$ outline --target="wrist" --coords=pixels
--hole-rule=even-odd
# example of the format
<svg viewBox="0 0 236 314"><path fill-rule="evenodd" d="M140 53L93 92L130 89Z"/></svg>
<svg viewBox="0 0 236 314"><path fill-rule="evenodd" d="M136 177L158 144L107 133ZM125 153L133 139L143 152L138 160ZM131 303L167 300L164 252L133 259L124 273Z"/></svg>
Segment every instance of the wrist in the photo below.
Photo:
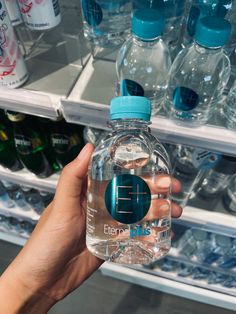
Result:
<svg viewBox="0 0 236 314"><path fill-rule="evenodd" d="M17 314L43 314L47 313L52 306L56 303L56 301L43 294L39 292L32 291L26 287L16 278L10 278L4 274L0 279L0 313Z"/></svg>

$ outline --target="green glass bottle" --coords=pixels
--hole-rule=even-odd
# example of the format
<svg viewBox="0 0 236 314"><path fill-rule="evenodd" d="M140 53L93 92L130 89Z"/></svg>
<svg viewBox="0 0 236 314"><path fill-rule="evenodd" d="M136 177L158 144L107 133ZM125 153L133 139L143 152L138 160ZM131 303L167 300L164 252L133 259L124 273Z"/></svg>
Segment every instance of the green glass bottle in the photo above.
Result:
<svg viewBox="0 0 236 314"><path fill-rule="evenodd" d="M53 148L56 157L59 163L64 166L76 158L79 153L84 146L83 135L83 126L72 124L68 124L63 120L59 120L61 121L56 121L52 122L51 129L51 144Z"/></svg>
<svg viewBox="0 0 236 314"><path fill-rule="evenodd" d="M3 110L0 110L0 165L11 170L12 171L17 171L22 170L23 166L19 159L18 159L16 150L14 144L14 140L11 126L9 122L8 122L6 118Z"/></svg>
<svg viewBox="0 0 236 314"><path fill-rule="evenodd" d="M30 171L40 177L48 177L53 173L53 169L50 164L46 156L45 151L47 147L48 143L46 138L38 126L37 121L34 117L28 116L24 114L15 112L8 111L7 114L9 120L12 121L14 130L14 138L16 149L21 160L25 167Z"/></svg>

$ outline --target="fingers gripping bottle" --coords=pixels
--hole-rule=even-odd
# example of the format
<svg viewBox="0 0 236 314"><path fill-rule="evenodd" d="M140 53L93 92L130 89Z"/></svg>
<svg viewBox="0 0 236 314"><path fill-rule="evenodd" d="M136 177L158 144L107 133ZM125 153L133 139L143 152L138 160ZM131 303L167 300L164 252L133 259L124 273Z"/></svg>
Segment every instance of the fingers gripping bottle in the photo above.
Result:
<svg viewBox="0 0 236 314"><path fill-rule="evenodd" d="M88 249L96 256L102 259L123 264L147 264L167 254L171 246L170 233L171 229L170 202L170 189L171 183L169 158L164 148L150 132L149 128L151 111L151 103L147 98L135 96L125 96L113 99L111 103L111 123L112 133L102 140L95 150L91 159L88 175L87 210L87 234L86 241Z"/></svg>
<svg viewBox="0 0 236 314"><path fill-rule="evenodd" d="M171 65L171 60L168 48L162 39L161 35L164 29L164 20L158 11L150 9L143 9L134 12L132 20L132 34L123 45L118 53L116 66L118 82L117 89L117 94L124 96L144 96L152 101L152 114L157 114L160 110L166 92L168 75Z"/></svg>
<svg viewBox="0 0 236 314"><path fill-rule="evenodd" d="M228 40L230 35L231 29L230 23L222 18L210 17L204 17L198 23L194 43L181 51L176 58L171 68L167 91L166 110L172 119L181 124L183 123L190 126L198 126L206 123L212 115L222 96L225 87L230 77L230 62L227 56L224 54L223 47Z"/></svg>
<svg viewBox="0 0 236 314"><path fill-rule="evenodd" d="M20 86L25 83L28 78L28 74L24 60L17 42L17 40L9 17L7 11L4 1L0 0L0 87L16 88Z"/></svg>
<svg viewBox="0 0 236 314"><path fill-rule="evenodd" d="M21 12L25 23L30 29L35 30L47 30L56 27L61 21L61 15L59 1L57 0L18 0Z"/></svg>

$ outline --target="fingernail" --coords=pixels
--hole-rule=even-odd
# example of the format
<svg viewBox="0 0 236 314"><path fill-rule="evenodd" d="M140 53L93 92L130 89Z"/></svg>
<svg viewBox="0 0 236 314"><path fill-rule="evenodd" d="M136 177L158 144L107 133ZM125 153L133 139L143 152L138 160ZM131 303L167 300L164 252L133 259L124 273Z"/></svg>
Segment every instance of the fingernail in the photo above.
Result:
<svg viewBox="0 0 236 314"><path fill-rule="evenodd" d="M169 204L166 204L159 207L161 208L159 209L164 210L169 210L170 208Z"/></svg>

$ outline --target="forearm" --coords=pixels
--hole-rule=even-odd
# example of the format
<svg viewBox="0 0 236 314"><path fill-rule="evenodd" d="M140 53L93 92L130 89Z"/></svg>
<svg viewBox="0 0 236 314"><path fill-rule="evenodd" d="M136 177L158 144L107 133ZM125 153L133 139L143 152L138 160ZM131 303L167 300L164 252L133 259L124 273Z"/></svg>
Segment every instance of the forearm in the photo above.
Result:
<svg viewBox="0 0 236 314"><path fill-rule="evenodd" d="M31 292L25 287L15 278L10 277L6 274L2 274L4 275L0 279L0 313L9 314L43 314L47 313L50 308L55 304L55 301L42 294L39 292Z"/></svg>

